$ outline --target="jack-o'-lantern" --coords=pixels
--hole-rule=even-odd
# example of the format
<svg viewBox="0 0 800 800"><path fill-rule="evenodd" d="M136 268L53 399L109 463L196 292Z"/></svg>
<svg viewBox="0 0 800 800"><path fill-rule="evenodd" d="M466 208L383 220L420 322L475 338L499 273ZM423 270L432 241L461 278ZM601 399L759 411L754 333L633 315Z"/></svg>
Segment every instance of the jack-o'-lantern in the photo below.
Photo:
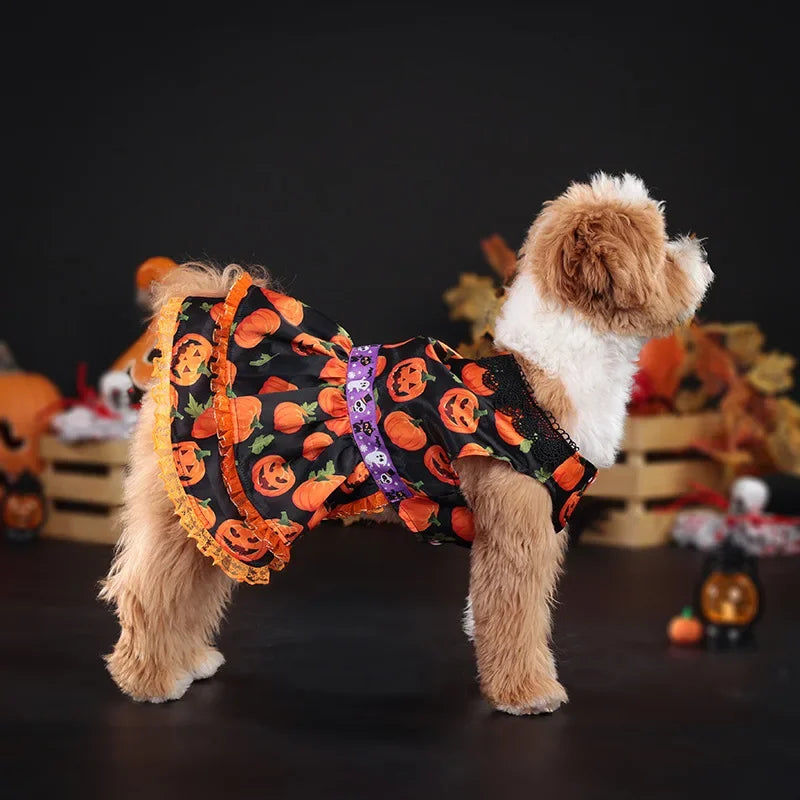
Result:
<svg viewBox="0 0 800 800"><path fill-rule="evenodd" d="M26 471L12 484L8 487L7 492L2 502L2 526L5 530L7 538L12 541L28 541L36 537L45 519L45 507L41 483L32 473Z"/></svg>
<svg viewBox="0 0 800 800"><path fill-rule="evenodd" d="M424 457L424 463L429 472L440 481L452 485L459 485L459 478L452 465L451 461L443 447L439 445L433 445L426 450Z"/></svg>
<svg viewBox="0 0 800 800"><path fill-rule="evenodd" d="M704 566L703 575L699 584L697 608L700 616L706 624L706 636L713 643L737 644L749 637L753 625L761 614L763 603L762 591L757 573L757 560L747 554L737 545L728 538L716 552L709 555Z"/></svg>
<svg viewBox="0 0 800 800"><path fill-rule="evenodd" d="M201 449L195 441L184 441L172 444L172 452L178 478L183 486L190 486L196 484L204 477L206 470L204 459L211 455L211 451Z"/></svg>
<svg viewBox="0 0 800 800"><path fill-rule="evenodd" d="M345 481L347 476L335 474L335 468L332 460L327 462L325 468L310 473L309 479L303 482L293 493L292 500L295 506L300 509L313 512L317 511L332 492Z"/></svg>
<svg viewBox="0 0 800 800"><path fill-rule="evenodd" d="M296 478L292 469L280 455L269 455L258 460L253 467L251 472L253 485L256 491L267 497L272 497L281 495L288 491L295 483Z"/></svg>
<svg viewBox="0 0 800 800"><path fill-rule="evenodd" d="M359 486L366 482L370 476L370 472L365 463L361 461L347 478L341 485L341 490L346 494L350 494Z"/></svg>
<svg viewBox="0 0 800 800"><path fill-rule="evenodd" d="M387 377L386 384L391 398L397 402L404 402L420 396L424 391L428 381L434 381L435 377L427 373L425 360L419 357L402 360L394 366Z"/></svg>
<svg viewBox="0 0 800 800"><path fill-rule="evenodd" d="M572 491L584 475L585 469L579 455L575 453L564 461L553 471L552 476L555 481L560 487L566 491Z"/></svg>
<svg viewBox="0 0 800 800"><path fill-rule="evenodd" d="M200 335L191 333L185 335L175 343L173 349L170 376L172 382L178 385L187 386L194 384L199 378L201 374L210 375L210 371L208 367L208 361L212 353L212 346L208 340Z"/></svg>
<svg viewBox="0 0 800 800"><path fill-rule="evenodd" d="M229 519L220 523L215 534L215 539L222 547L239 561L248 562L258 560L269 552L268 543L262 539L242 522L237 520Z"/></svg>
<svg viewBox="0 0 800 800"><path fill-rule="evenodd" d="M488 370L476 362L471 362L465 366L461 373L461 378L465 386L475 393L482 396L489 396L493 394L494 390L485 384L484 380Z"/></svg>
<svg viewBox="0 0 800 800"><path fill-rule="evenodd" d="M12 479L25 471L39 473L43 466L39 457L39 439L46 430L51 417L61 409L61 394L54 384L43 375L18 371L0 372L0 469Z"/></svg>
<svg viewBox="0 0 800 800"><path fill-rule="evenodd" d="M133 388L131 392L131 404L138 404L149 385L153 375L153 361L162 354L156 346L157 342L155 327L152 323L145 332L121 355L111 364L110 371L118 371L126 373L129 377Z"/></svg>
<svg viewBox="0 0 800 800"><path fill-rule="evenodd" d="M475 395L467 389L455 388L445 392L439 403L439 414L444 424L448 429L457 433L472 433L476 431L481 417L489 413L484 409L480 409L478 401Z"/></svg>
<svg viewBox="0 0 800 800"><path fill-rule="evenodd" d="M582 490L572 493L566 500L559 513L559 522L562 527L566 525L579 502L583 494Z"/></svg>

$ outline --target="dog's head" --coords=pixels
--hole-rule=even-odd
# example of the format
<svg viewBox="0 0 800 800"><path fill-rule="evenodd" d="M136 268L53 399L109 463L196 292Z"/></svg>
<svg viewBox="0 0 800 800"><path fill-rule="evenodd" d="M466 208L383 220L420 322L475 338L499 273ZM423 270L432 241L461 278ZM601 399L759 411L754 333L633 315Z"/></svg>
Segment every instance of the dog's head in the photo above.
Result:
<svg viewBox="0 0 800 800"><path fill-rule="evenodd" d="M530 273L543 297L579 314L598 330L644 337L665 335L694 314L714 276L705 259L705 253L698 239L684 237L671 240L667 238L662 204L652 199L642 181L629 173L617 178L598 172L589 184L573 184L558 198L547 203L533 224L520 254L520 270Z"/></svg>

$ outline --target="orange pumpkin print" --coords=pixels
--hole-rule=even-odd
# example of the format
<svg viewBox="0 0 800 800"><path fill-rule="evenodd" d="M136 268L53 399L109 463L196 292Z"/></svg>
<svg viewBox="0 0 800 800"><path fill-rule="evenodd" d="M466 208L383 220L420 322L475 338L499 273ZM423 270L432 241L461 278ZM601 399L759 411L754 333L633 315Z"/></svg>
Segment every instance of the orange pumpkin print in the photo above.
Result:
<svg viewBox="0 0 800 800"><path fill-rule="evenodd" d="M262 385L257 394L266 394L293 391L299 389L296 385L277 376L270 376Z"/></svg>
<svg viewBox="0 0 800 800"><path fill-rule="evenodd" d="M484 447L475 443L471 442L462 447L457 456L457 458L461 458L475 456L491 457L494 454L490 447Z"/></svg>
<svg viewBox="0 0 800 800"><path fill-rule="evenodd" d="M336 357L331 357L323 368L320 374L320 378L327 382L337 384L344 384L346 380L347 364Z"/></svg>
<svg viewBox="0 0 800 800"><path fill-rule="evenodd" d="M251 474L253 486L257 492L267 497L275 497L283 494L293 487L296 481L295 475L292 469L280 455L269 455L260 459L254 464Z"/></svg>
<svg viewBox="0 0 800 800"><path fill-rule="evenodd" d="M315 336L305 333L300 333L292 340L291 345L293 351L297 354L303 356L307 356L315 354L327 356L330 356L333 346L331 342L323 340Z"/></svg>
<svg viewBox="0 0 800 800"><path fill-rule="evenodd" d="M556 468L553 472L552 477L561 488L567 491L574 489L584 475L585 468L576 452Z"/></svg>
<svg viewBox="0 0 800 800"><path fill-rule="evenodd" d="M8 494L2 507L2 519L8 529L32 530L39 527L44 520L44 501L42 495L33 493L12 492Z"/></svg>
<svg viewBox="0 0 800 800"><path fill-rule="evenodd" d="M441 524L438 519L439 504L423 495L416 495L401 501L398 507L398 514L409 529L415 532L421 532L433 525L440 527Z"/></svg>
<svg viewBox="0 0 800 800"><path fill-rule="evenodd" d="M277 534L281 538L285 544L291 544L303 530L303 525L290 520L286 511L282 511L280 518L266 520Z"/></svg>
<svg viewBox="0 0 800 800"><path fill-rule="evenodd" d="M340 346L343 350L349 354L352 350L353 344L352 340L344 329L339 326L338 333L331 338L331 342Z"/></svg>
<svg viewBox="0 0 800 800"><path fill-rule="evenodd" d="M386 349L392 349L400 347L412 341L412 337L408 339L398 343L388 344L381 345Z"/></svg>
<svg viewBox="0 0 800 800"><path fill-rule="evenodd" d="M490 396L495 392L484 384L484 377L488 370L475 362L471 362L465 366L461 373L461 378L465 386L475 393L482 396Z"/></svg>
<svg viewBox="0 0 800 800"><path fill-rule="evenodd" d="M259 537L254 531L238 520L229 519L222 522L217 529L215 539L222 548L238 560L245 562L255 561L266 555L269 551L268 543Z"/></svg>
<svg viewBox="0 0 800 800"><path fill-rule="evenodd" d="M386 367L387 361L385 356L379 355L377 359L376 365L375 372L376 377L382 374Z"/></svg>
<svg viewBox="0 0 800 800"><path fill-rule="evenodd" d="M312 529L325 520L329 512L327 508L323 505L321 505L308 521L307 525L309 529Z"/></svg>
<svg viewBox="0 0 800 800"><path fill-rule="evenodd" d="M177 390L174 385L170 384L170 406L173 411L178 411L179 397Z"/></svg>
<svg viewBox="0 0 800 800"><path fill-rule="evenodd" d="M212 354L213 350L212 346L208 340L199 334L187 334L177 341L173 347L170 371L170 378L173 383L182 386L190 386L198 380L201 374L210 375L208 367L208 361Z"/></svg>
<svg viewBox="0 0 800 800"><path fill-rule="evenodd" d="M384 425L384 430L391 441L397 446L404 450L415 451L424 447L427 442L427 436L422 426L422 421L414 418L402 411L395 411L387 415Z"/></svg>
<svg viewBox="0 0 800 800"><path fill-rule="evenodd" d="M346 398L343 390L333 387L328 387L321 390L318 397L318 402L321 409L330 416L338 417L347 416L348 414Z"/></svg>
<svg viewBox="0 0 800 800"><path fill-rule="evenodd" d="M459 480L458 475L453 468L451 461L443 447L439 445L432 445L426 452L424 456L424 465L434 477L443 482L455 486L459 485Z"/></svg>
<svg viewBox="0 0 800 800"><path fill-rule="evenodd" d="M187 494L186 499L189 506L193 511L195 519L207 530L213 527L216 521L216 517L215 513L211 507L211 498L200 501L197 497Z"/></svg>
<svg viewBox="0 0 800 800"><path fill-rule="evenodd" d="M495 415L495 424L498 435L508 444L519 447L523 453L529 452L532 445L532 441L527 439L518 433L514 427L511 417L496 410Z"/></svg>
<svg viewBox="0 0 800 800"><path fill-rule="evenodd" d="M238 323L234 332L234 341L242 348L249 349L259 345L266 336L275 333L280 325L280 318L276 313L268 309L259 308L248 315Z"/></svg>
<svg viewBox="0 0 800 800"><path fill-rule="evenodd" d="M451 519L451 526L455 534L463 540L473 542L475 535L474 518L473 512L468 508L464 507L458 507L452 510Z"/></svg>
<svg viewBox="0 0 800 800"><path fill-rule="evenodd" d="M257 398L252 396L230 398L230 407L231 417L234 423L233 430L233 443L239 443L248 439L255 430L263 427L259 420L261 412L261 405ZM199 439L207 438L216 434L218 429L215 410L212 405L195 419L191 434L193 438Z"/></svg>
<svg viewBox="0 0 800 800"><path fill-rule="evenodd" d="M559 513L559 521L562 527L563 528L567 523L569 518L578 504L584 492L580 491L572 493L566 500Z"/></svg>
<svg viewBox="0 0 800 800"><path fill-rule="evenodd" d="M265 297L275 308L283 319L293 326L298 326L302 322L304 315L303 304L294 298L282 294L274 291L262 288L261 290Z"/></svg>
<svg viewBox="0 0 800 800"><path fill-rule="evenodd" d="M225 309L225 302L218 302L209 308L209 313L211 317L215 322L219 323L220 320Z"/></svg>
<svg viewBox="0 0 800 800"><path fill-rule="evenodd" d="M351 426L349 418L348 416L326 420L324 422L325 427L332 433L338 436L342 436L351 431Z"/></svg>
<svg viewBox="0 0 800 800"><path fill-rule="evenodd" d="M441 363L445 363L452 359L462 359L463 357L455 350L443 342L435 340L429 343L425 349L426 355L433 360ZM444 362L440 356L441 352L444 356Z"/></svg>
<svg viewBox="0 0 800 800"><path fill-rule="evenodd" d="M181 483L184 487L196 484L204 477L206 470L204 459L210 455L212 451L201 449L195 441L184 441L172 444L172 452L177 474Z"/></svg>
<svg viewBox="0 0 800 800"><path fill-rule="evenodd" d="M322 452L333 443L333 439L328 435L322 432L315 432L306 437L303 443L303 457L308 460L312 461L319 457Z"/></svg>
<svg viewBox="0 0 800 800"><path fill-rule="evenodd" d="M324 469L310 473L310 477L295 490L292 496L292 501L297 508L307 511L317 511L332 492L347 479L345 475L336 475L333 461L329 461Z"/></svg>
<svg viewBox="0 0 800 800"><path fill-rule="evenodd" d="M353 492L355 488L363 484L370 476L369 470L364 462L362 460L358 465L342 484L341 489L345 494L349 494Z"/></svg>
<svg viewBox="0 0 800 800"><path fill-rule="evenodd" d="M386 381L386 385L392 399L398 402L402 402L417 398L425 391L427 381L435 381L435 377L427 373L425 360L419 357L402 360L391 369Z"/></svg>
<svg viewBox="0 0 800 800"><path fill-rule="evenodd" d="M304 403L301 405L291 402L282 402L275 407L274 414L274 426L275 430L283 433L292 434L300 430L305 424L316 420L315 412L318 404L316 402L312 403Z"/></svg>
<svg viewBox="0 0 800 800"><path fill-rule="evenodd" d="M192 439L202 439L211 437L217 433L217 426L214 408L210 407L202 412L195 420L191 432Z"/></svg>
<svg viewBox="0 0 800 800"><path fill-rule="evenodd" d="M440 416L444 424L448 429L457 433L473 433L477 430L480 418L488 413L485 409L480 409L478 401L474 394L468 390L459 387L447 391L443 394L438 407Z"/></svg>

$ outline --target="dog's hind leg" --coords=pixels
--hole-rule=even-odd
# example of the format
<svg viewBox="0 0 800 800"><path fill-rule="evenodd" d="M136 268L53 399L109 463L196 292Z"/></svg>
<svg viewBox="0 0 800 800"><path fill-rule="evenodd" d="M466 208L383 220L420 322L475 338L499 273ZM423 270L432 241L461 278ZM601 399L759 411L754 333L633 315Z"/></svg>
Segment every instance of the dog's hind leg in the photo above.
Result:
<svg viewBox="0 0 800 800"><path fill-rule="evenodd" d="M551 606L565 548L566 534L555 534L550 518L551 502L547 491L533 479L516 472L506 464L486 458L471 457L457 461L462 489L474 511L476 534L471 556L470 599L479 677L482 691L495 708L513 714L534 714L553 711L567 700L566 692L558 681L553 657L550 650Z"/></svg>
<svg viewBox="0 0 800 800"><path fill-rule="evenodd" d="M230 598L233 582L207 558L200 553L179 523L170 501L162 487L152 443L153 406L151 398L146 397L131 445L129 471L126 481L121 535L110 571L102 586L100 597L115 605L121 628L119 639L107 660L108 669L121 690L135 699L159 702L181 697L194 679L211 677L225 660L213 644L225 607Z"/></svg>

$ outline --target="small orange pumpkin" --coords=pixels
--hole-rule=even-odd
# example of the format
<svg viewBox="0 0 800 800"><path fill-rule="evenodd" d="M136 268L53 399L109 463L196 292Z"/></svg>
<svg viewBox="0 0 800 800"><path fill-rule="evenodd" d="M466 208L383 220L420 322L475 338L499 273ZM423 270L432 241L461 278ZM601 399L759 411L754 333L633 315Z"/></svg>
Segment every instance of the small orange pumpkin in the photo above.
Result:
<svg viewBox="0 0 800 800"><path fill-rule="evenodd" d="M274 497L286 493L295 483L296 479L293 470L280 455L268 455L258 460L254 465L251 472L252 482L256 491L267 497Z"/></svg>
<svg viewBox="0 0 800 800"><path fill-rule="evenodd" d="M343 390L335 387L326 387L320 391L318 398L319 405L324 412L330 416L337 417L347 416L348 414L346 398Z"/></svg>
<svg viewBox="0 0 800 800"><path fill-rule="evenodd" d="M564 503L559 513L559 522L562 528L566 525L568 521L578 504L582 496L582 492L578 491L571 494Z"/></svg>
<svg viewBox="0 0 800 800"><path fill-rule="evenodd" d="M455 486L459 485L459 478L452 466L451 460L442 446L438 445L434 445L429 447L424 456L424 463L429 472L440 481Z"/></svg>
<svg viewBox="0 0 800 800"><path fill-rule="evenodd" d="M339 327L339 332L331 338L331 342L340 346L348 354L352 351L353 343L347 332L343 328Z"/></svg>
<svg viewBox="0 0 800 800"><path fill-rule="evenodd" d="M419 357L415 357L400 361L392 369L387 377L386 384L391 398L397 402L402 402L417 398L424 392L427 382L434 381L435 377L427 373L425 360Z"/></svg>
<svg viewBox="0 0 800 800"><path fill-rule="evenodd" d="M271 524L276 532L286 544L291 544L303 530L303 525L289 519L286 511L283 510L279 519L270 519L265 521Z"/></svg>
<svg viewBox="0 0 800 800"><path fill-rule="evenodd" d="M303 457L310 461L317 459L322 452L333 443L333 438L322 432L315 432L306 437L303 443Z"/></svg>
<svg viewBox="0 0 800 800"><path fill-rule="evenodd" d="M216 516L210 504L211 500L210 498L200 501L196 497L187 494L186 499L189 506L192 510L195 517L206 530L212 528L216 520Z"/></svg>
<svg viewBox="0 0 800 800"><path fill-rule="evenodd" d="M301 405L291 402L282 402L275 407L274 414L274 429L282 433L293 434L300 430L305 424L316 420L316 413L317 403L304 403Z"/></svg>
<svg viewBox="0 0 800 800"><path fill-rule="evenodd" d="M491 448L481 446L473 442L471 442L464 445L458 453L457 458L461 458L474 456L491 457L493 453Z"/></svg>
<svg viewBox="0 0 800 800"><path fill-rule="evenodd" d="M211 343L204 337L198 334L191 333L183 336L173 346L170 376L172 382L181 386L189 386L194 384L199 378L201 374L210 375L208 363L213 351Z"/></svg>
<svg viewBox="0 0 800 800"><path fill-rule="evenodd" d="M264 394L293 391L296 391L298 387L294 384L284 379L277 376L270 376L262 385L257 394Z"/></svg>
<svg viewBox="0 0 800 800"><path fill-rule="evenodd" d="M387 362L386 357L382 355L379 355L376 363L375 374L376 377L381 375L385 369Z"/></svg>
<svg viewBox="0 0 800 800"><path fill-rule="evenodd" d="M293 351L299 355L303 356L307 356L315 354L327 356L331 356L331 352L333 348L332 343L306 333L300 333L292 340L291 345Z"/></svg>
<svg viewBox="0 0 800 800"><path fill-rule="evenodd" d="M321 505L308 521L307 525L310 530L314 528L327 518L329 512L325 505Z"/></svg>
<svg viewBox="0 0 800 800"><path fill-rule="evenodd" d="M262 292L268 301L273 305L280 315L289 323L294 326L298 326L302 322L304 315L303 304L294 298L282 294L271 290L262 288Z"/></svg>
<svg viewBox="0 0 800 800"><path fill-rule="evenodd" d="M670 642L677 645L690 645L698 643L702 640L704 633L704 629L700 620L695 617L690 606L686 606L682 610L681 614L672 618L668 624L667 633Z"/></svg>
<svg viewBox="0 0 800 800"><path fill-rule="evenodd" d="M365 463L362 460L353 471L341 485L341 490L346 494L352 493L354 489L361 485L370 477L370 473Z"/></svg>
<svg viewBox="0 0 800 800"><path fill-rule="evenodd" d="M427 442L427 437L420 420L414 418L402 411L396 411L387 415L384 425L384 430L391 441L403 450L416 451L424 447Z"/></svg>
<svg viewBox="0 0 800 800"><path fill-rule="evenodd" d="M254 311L239 322L234 333L234 340L241 348L250 349L259 345L266 336L275 333L280 325L280 318L276 313L268 309L261 308Z"/></svg>
<svg viewBox="0 0 800 800"><path fill-rule="evenodd" d="M401 502L398 507L398 514L409 529L414 532L421 532L433 525L440 526L441 524L438 519L439 504L425 496L418 494Z"/></svg>
<svg viewBox="0 0 800 800"><path fill-rule="evenodd" d="M206 470L204 459L211 455L211 451L201 449L195 441L184 441L172 444L172 452L177 474L182 485L189 486L196 484L204 477Z"/></svg>
<svg viewBox="0 0 800 800"><path fill-rule="evenodd" d="M324 469L309 473L310 477L295 490L292 496L292 501L296 507L306 511L317 511L332 492L347 479L345 475L336 475L333 461L329 461Z"/></svg>
<svg viewBox="0 0 800 800"><path fill-rule="evenodd" d="M520 435L514 427L511 417L496 410L495 415L495 424L498 435L507 443L518 447L524 453L528 453L533 445L532 441Z"/></svg>
<svg viewBox="0 0 800 800"><path fill-rule="evenodd" d="M461 378L465 386L466 386L475 393L482 396L489 396L493 394L493 390L484 383L484 377L487 373L487 369L476 362L471 362L465 366L461 373Z"/></svg>
<svg viewBox="0 0 800 800"><path fill-rule="evenodd" d="M208 438L216 434L217 430L217 426L215 412L213 407L209 407L202 412L195 420L192 427L191 434L192 438L197 439L201 439Z"/></svg>
<svg viewBox="0 0 800 800"><path fill-rule="evenodd" d="M320 373L320 378L329 383L340 384L344 384L346 380L347 364L333 355L326 363Z"/></svg>
<svg viewBox="0 0 800 800"><path fill-rule="evenodd" d="M453 359L462 359L463 357L456 351L448 345L441 341L437 340L431 340L425 349L426 355L433 360L443 363Z"/></svg>
<svg viewBox="0 0 800 800"><path fill-rule="evenodd" d="M576 452L559 465L553 472L552 477L561 488L567 491L574 489L584 475L585 468Z"/></svg>
<svg viewBox="0 0 800 800"><path fill-rule="evenodd" d="M451 526L455 534L465 541L473 541L475 536L474 517L473 513L468 507L457 507L452 511L451 518Z"/></svg>
<svg viewBox="0 0 800 800"><path fill-rule="evenodd" d="M219 524L214 538L222 548L239 560L245 562L255 561L261 558L269 552L268 543L257 535L254 531L238 520L228 519Z"/></svg>
<svg viewBox="0 0 800 800"><path fill-rule="evenodd" d="M31 531L39 527L44 520L44 501L41 495L36 493L24 493L11 490L4 500L2 518L5 526L10 529Z"/></svg>
<svg viewBox="0 0 800 800"><path fill-rule="evenodd" d="M144 292L150 292L154 283L158 283L170 272L178 266L176 262L169 257L159 256L148 258L138 266L135 279L137 288Z"/></svg>
<svg viewBox="0 0 800 800"><path fill-rule="evenodd" d="M486 409L480 409L478 400L474 394L468 390L460 387L446 391L439 402L439 414L444 424L448 429L457 433L472 433L477 430L480 418L488 413Z"/></svg>

